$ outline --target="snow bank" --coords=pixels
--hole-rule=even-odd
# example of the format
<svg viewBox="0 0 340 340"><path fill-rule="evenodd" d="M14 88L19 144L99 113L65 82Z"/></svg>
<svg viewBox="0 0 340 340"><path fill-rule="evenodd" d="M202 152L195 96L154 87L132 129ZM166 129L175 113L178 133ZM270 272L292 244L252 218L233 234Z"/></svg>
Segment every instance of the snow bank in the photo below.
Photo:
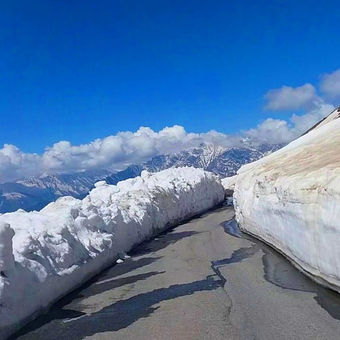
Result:
<svg viewBox="0 0 340 340"><path fill-rule="evenodd" d="M166 170L153 174L143 171L140 177L120 182L115 186L108 185L104 182L98 182L88 196L81 200L70 197L63 197L48 205L40 211L26 212L22 210L12 213L0 215L0 339L4 338L25 322L40 313L54 301L79 285L87 279L114 262L118 254L129 250L136 244L163 230L216 205L224 199L224 190L217 176L199 169L189 168L177 168Z"/></svg>
<svg viewBox="0 0 340 340"><path fill-rule="evenodd" d="M234 191L236 182L237 175L229 177L227 177L222 179L221 182L223 186L226 191L230 191L230 192Z"/></svg>
<svg viewBox="0 0 340 340"><path fill-rule="evenodd" d="M300 269L315 280L336 290L340 291L340 165L340 119L337 119L340 113L339 109L326 119L327 123L322 123L301 137L282 149L256 162L246 165L239 170L236 180L234 195L234 203L237 221L242 229L262 239L276 248L284 254Z"/></svg>
<svg viewBox="0 0 340 340"><path fill-rule="evenodd" d="M236 179L237 176L235 175L236 176L227 177L222 179L221 182L225 190L225 193L227 206L232 206L233 204L233 195L235 187Z"/></svg>
<svg viewBox="0 0 340 340"><path fill-rule="evenodd" d="M11 229L9 224L5 223L0 223L0 271L2 276L4 276L7 271L12 269L14 266L14 259L12 243L12 239L15 233L13 229L12 228Z"/></svg>

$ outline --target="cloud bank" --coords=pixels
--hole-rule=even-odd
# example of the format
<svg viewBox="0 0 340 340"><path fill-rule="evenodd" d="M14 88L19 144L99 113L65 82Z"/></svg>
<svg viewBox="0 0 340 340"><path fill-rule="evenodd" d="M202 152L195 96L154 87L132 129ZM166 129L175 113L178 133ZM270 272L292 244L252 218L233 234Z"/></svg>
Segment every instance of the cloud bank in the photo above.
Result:
<svg viewBox="0 0 340 340"><path fill-rule="evenodd" d="M270 118L259 124L256 128L244 131L237 135L230 135L212 131L204 133L192 133L185 131L184 127L176 125L171 127L166 127L158 132L146 127L141 127L135 132L126 131L101 139L97 139L87 144L79 145L73 145L68 141L61 141L45 149L44 153L40 155L23 152L14 145L5 144L0 151L0 182L11 181L19 178L38 175L44 173L50 174L75 172L109 167L113 169L122 169L130 164L142 162L156 155L175 152L191 147L198 146L203 143L208 143L227 147L240 146L244 137L256 143L285 143L297 137L322 118L334 108L330 104L322 104L302 116L292 115L289 121Z"/></svg>
<svg viewBox="0 0 340 340"><path fill-rule="evenodd" d="M268 91L265 95L265 99L267 103L265 107L268 110L276 111L297 109L306 108L310 107L318 98L315 87L308 83L299 87L295 87L283 86L278 89L272 89Z"/></svg>
<svg viewBox="0 0 340 340"><path fill-rule="evenodd" d="M323 93L325 97L331 100L339 100L340 98L340 69L339 69L335 71L335 72L323 75L321 79L320 88L321 92Z"/></svg>
<svg viewBox="0 0 340 340"><path fill-rule="evenodd" d="M289 120L268 118L254 128L235 135L230 135L214 131L203 133L189 133L181 126L176 125L171 127L167 127L157 132L148 127L141 127L135 132L127 131L118 133L101 139L97 139L87 144L73 145L68 141L61 141L46 148L42 154L25 153L13 145L5 144L0 151L0 182L10 181L25 177L43 174L69 173L96 169L109 168L116 170L120 170L131 164L145 161L156 155L175 152L192 147L198 146L203 143L208 143L227 147L240 146L245 138L253 143L287 143L303 133L333 110L335 106L325 101L330 97L334 99L340 96L340 70L324 75L321 79L320 86L321 96L313 85L308 83L298 87L284 86L278 89L269 90L265 95L265 109L274 111L287 110L303 110L304 114L300 115L292 114Z"/></svg>
<svg viewBox="0 0 340 340"><path fill-rule="evenodd" d="M284 142L288 142L302 134L336 108L333 104L339 105L340 97L340 68L332 73L324 74L321 78L318 88L309 83L297 87L283 86L279 88L269 90L264 96L265 102L264 109L271 112L282 111L302 110L305 114L301 115L293 114L288 121L272 118L267 119L255 128L243 133L254 140L266 142L270 141L273 143Z"/></svg>
<svg viewBox="0 0 340 340"><path fill-rule="evenodd" d="M79 145L73 145L68 141L61 141L45 149L44 153L40 155L23 152L14 145L5 144L0 151L0 182L10 181L19 178L38 175L43 173L50 174L75 172L109 167L113 169L121 169L132 163L139 163L159 154L169 153L178 151L205 143L210 143L227 147L237 145L240 141L240 137L228 135L214 131L210 131L206 133L189 133L181 126L176 125L171 127L166 127L158 132L153 131L150 127L141 127L135 132L126 131L101 139L97 139L87 144Z"/></svg>
<svg viewBox="0 0 340 340"><path fill-rule="evenodd" d="M303 115L298 115L294 114L290 117L289 121L277 119L269 118L260 124L256 128L243 132L251 139L259 143L284 143L289 142L303 134L305 132L315 124L336 108L331 104L321 102L317 102L313 108Z"/></svg>

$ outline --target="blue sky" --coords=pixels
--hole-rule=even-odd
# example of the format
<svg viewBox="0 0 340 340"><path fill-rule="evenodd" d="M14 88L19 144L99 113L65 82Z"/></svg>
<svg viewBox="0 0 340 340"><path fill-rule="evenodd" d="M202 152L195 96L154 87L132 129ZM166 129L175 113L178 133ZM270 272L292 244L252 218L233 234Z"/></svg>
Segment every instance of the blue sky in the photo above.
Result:
<svg viewBox="0 0 340 340"><path fill-rule="evenodd" d="M75 171L111 166L118 169L134 162L139 162L160 153L177 151L206 141L226 146L236 145L245 136L259 142L288 142L295 138L340 103L340 3L336 1L265 1L131 0L92 0L66 1L32 0L10 1L1 2L0 21L0 53L0 181L36 174Z"/></svg>
<svg viewBox="0 0 340 340"><path fill-rule="evenodd" d="M148 126L156 130L176 124L184 126L187 131L200 132L214 129L228 134L252 127L273 114L263 110L263 95L270 89L285 85L298 86L307 82L318 83L321 74L331 72L340 67L340 4L336 1L131 1L86 1L53 1L2 1L1 20L1 59L0 144L11 143L28 152L41 152L47 146L65 138L75 145L125 130L135 131L139 126ZM284 118L290 116L290 112L276 112L275 117Z"/></svg>

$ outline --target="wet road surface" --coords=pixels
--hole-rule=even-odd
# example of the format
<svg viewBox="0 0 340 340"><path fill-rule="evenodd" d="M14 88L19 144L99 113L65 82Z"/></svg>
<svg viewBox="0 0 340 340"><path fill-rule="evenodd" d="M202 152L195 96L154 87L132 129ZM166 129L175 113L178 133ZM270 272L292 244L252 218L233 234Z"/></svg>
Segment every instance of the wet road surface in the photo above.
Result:
<svg viewBox="0 0 340 340"><path fill-rule="evenodd" d="M12 338L21 340L58 339L72 340L87 339L257 339L340 339L340 295L319 286L307 278L297 270L282 256L261 242L240 232L232 219L234 213L232 208L222 207L183 224L151 241L144 243L131 252L131 258L106 270L79 289L58 302L47 314L30 323Z"/></svg>

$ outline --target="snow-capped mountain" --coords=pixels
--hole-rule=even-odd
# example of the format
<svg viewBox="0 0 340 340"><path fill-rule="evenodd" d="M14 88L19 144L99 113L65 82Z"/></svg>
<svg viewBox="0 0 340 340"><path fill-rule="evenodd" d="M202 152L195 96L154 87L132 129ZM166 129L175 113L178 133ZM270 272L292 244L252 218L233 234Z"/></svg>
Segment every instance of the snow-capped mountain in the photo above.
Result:
<svg viewBox="0 0 340 340"><path fill-rule="evenodd" d="M108 175L111 172L107 170L99 170L97 171L89 171L77 173L70 174L50 175L44 175L37 177L32 177L21 180L16 181L16 183L21 184L27 187L45 189L49 190L58 196L80 196L88 193L89 189L93 187L94 181L97 181Z"/></svg>
<svg viewBox="0 0 340 340"><path fill-rule="evenodd" d="M18 209L31 210L39 210L47 204L62 196L72 196L77 198L81 198L85 196L93 186L95 182L104 178L111 173L107 170L102 170L98 171L90 171L79 173L55 175L44 175L37 177L32 177L14 182L0 184L0 212L5 212L14 211Z"/></svg>
<svg viewBox="0 0 340 340"><path fill-rule="evenodd" d="M203 145L176 153L156 156L150 160L139 165L131 165L124 170L108 176L105 180L110 184L115 184L122 180L140 175L143 169L154 172L173 167L191 166L213 172L224 177L233 176L242 165L252 162L282 147L282 144L268 145L270 144L263 144L259 146L244 145L244 147L224 148L220 146L208 145Z"/></svg>
<svg viewBox="0 0 340 340"><path fill-rule="evenodd" d="M225 148L220 146L210 145L206 144L176 153L156 156L144 163L137 165L130 165L125 170L117 172L106 170L90 171L79 173L55 175L46 175L28 178L14 182L0 184L0 213L14 211L18 209L31 210L39 210L47 204L62 196L72 196L78 198L82 198L92 189L95 182L105 179L110 184L115 184L120 181L140 175L143 169L154 172L174 167L191 166L198 168L202 168L220 175L223 177L234 175L239 168L245 164L256 160L281 147L283 145L272 145L266 144L258 146L253 146L246 142L243 147Z"/></svg>

